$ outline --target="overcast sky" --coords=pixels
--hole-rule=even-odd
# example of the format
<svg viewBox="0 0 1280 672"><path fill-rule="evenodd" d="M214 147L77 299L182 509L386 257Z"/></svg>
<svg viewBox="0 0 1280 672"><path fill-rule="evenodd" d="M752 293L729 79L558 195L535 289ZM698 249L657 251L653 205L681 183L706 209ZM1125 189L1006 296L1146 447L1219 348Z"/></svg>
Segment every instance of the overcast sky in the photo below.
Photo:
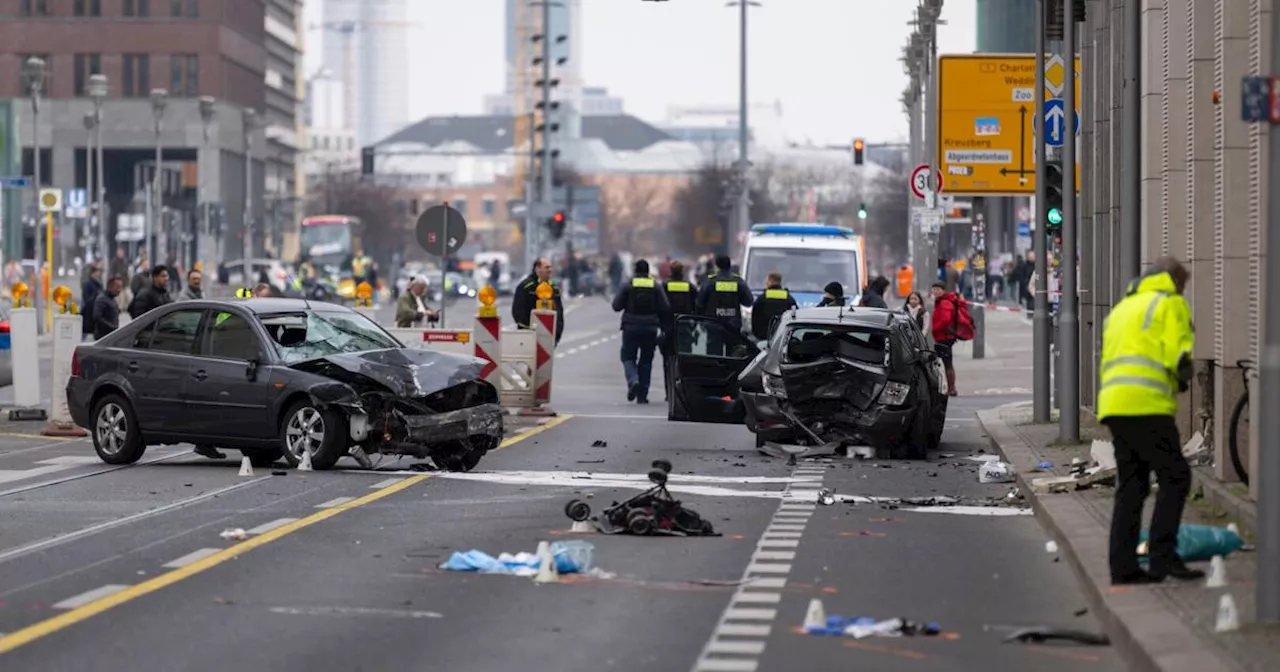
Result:
<svg viewBox="0 0 1280 672"><path fill-rule="evenodd" d="M751 8L749 40L749 97L753 103L781 102L788 137L822 144L843 143L856 136L875 142L902 139L907 127L898 100L906 82L899 59L916 3L912 0L760 0L762 6ZM738 96L738 9L726 7L724 0L583 0L583 67L586 84L605 87L624 100L626 111L649 121L661 121L671 105L735 104ZM406 84L415 87L414 116L480 113L484 94L499 92L503 85L504 0L410 0L424 28L412 60L422 63L418 80ZM971 53L976 39L974 0L945 0L939 53ZM318 21L319 0L306 0L309 24ZM314 49L308 54L309 72L316 67ZM308 39L314 45L320 34L313 32Z"/></svg>

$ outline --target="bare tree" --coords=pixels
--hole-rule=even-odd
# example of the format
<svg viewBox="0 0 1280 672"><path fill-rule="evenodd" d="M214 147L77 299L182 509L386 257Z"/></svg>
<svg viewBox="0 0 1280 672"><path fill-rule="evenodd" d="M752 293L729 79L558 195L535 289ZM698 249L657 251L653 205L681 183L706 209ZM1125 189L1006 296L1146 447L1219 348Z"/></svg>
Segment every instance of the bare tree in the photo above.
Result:
<svg viewBox="0 0 1280 672"><path fill-rule="evenodd" d="M698 170L688 185L677 194L673 202L672 243L677 250L687 254L697 254L710 251L720 254L730 254L738 248L729 235L733 204L733 169L710 163ZM751 202L750 217L752 222L776 221L776 207L771 195L772 171L755 174L749 193Z"/></svg>
<svg viewBox="0 0 1280 672"><path fill-rule="evenodd" d="M602 204L608 215L604 241L606 248L650 256L669 251L672 247L671 222L675 198L689 182L688 178L675 175L632 175L601 178Z"/></svg>
<svg viewBox="0 0 1280 672"><path fill-rule="evenodd" d="M387 258L395 253L404 251L412 239L411 223L412 217L408 211L407 202L397 188L366 181L355 175L346 175L322 181L312 192L307 203L308 214L337 214L360 218L365 224L364 244L366 252L377 258Z"/></svg>
<svg viewBox="0 0 1280 672"><path fill-rule="evenodd" d="M898 173L882 172L869 183L868 215L865 232L867 239L866 250L880 270L887 272L906 259L908 250L908 233L910 225L909 201L908 197L909 185L907 176Z"/></svg>

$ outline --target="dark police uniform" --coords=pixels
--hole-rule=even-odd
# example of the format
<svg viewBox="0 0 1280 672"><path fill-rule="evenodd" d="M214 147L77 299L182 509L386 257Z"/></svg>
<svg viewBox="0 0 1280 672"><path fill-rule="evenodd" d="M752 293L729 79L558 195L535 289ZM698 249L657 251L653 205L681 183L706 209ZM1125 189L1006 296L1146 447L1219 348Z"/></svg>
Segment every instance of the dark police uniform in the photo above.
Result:
<svg viewBox="0 0 1280 672"><path fill-rule="evenodd" d="M752 310L751 327L752 333L757 340L768 340L772 335L772 328L774 321L788 310L797 307L797 303L788 290L780 288L767 289L756 301Z"/></svg>
<svg viewBox="0 0 1280 672"><path fill-rule="evenodd" d="M651 277L635 277L615 296L612 306L614 310L623 312L621 323L622 338L621 349L621 358L628 388L628 399L635 399L642 403L647 403L651 377L654 352L657 347L659 330L662 316L670 312L670 306L663 288Z"/></svg>
<svg viewBox="0 0 1280 672"><path fill-rule="evenodd" d="M536 306L536 289L541 281L532 273L520 282L513 294L512 307L512 317L519 328L530 329L532 312ZM552 302L557 315L555 341L558 346L564 329L564 311L559 287L552 284L553 293Z"/></svg>
<svg viewBox="0 0 1280 672"><path fill-rule="evenodd" d="M681 315L695 314L698 288L695 284L684 280L669 280L664 283L664 287L670 307L670 311L662 316L663 324L663 332L660 345L663 357L664 376L668 397L671 393L670 385L671 381L673 357L675 353L676 341L676 318Z"/></svg>
<svg viewBox="0 0 1280 672"><path fill-rule="evenodd" d="M740 276L727 271L723 271L716 274L700 288L695 308L698 314L716 318L727 323L737 330L741 330L742 322L741 307L753 305L754 298L747 284Z"/></svg>

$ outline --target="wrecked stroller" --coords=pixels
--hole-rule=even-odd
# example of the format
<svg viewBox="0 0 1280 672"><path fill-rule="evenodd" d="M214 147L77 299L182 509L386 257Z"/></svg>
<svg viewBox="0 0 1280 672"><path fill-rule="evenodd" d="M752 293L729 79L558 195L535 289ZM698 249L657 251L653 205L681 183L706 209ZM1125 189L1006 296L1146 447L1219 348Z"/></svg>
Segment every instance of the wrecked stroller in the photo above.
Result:
<svg viewBox="0 0 1280 672"><path fill-rule="evenodd" d="M577 523L593 519L600 532L607 534L629 533L635 535L718 536L711 523L672 497L667 488L667 482L672 466L668 460L655 460L648 474L649 480L654 483L653 487L621 503L615 502L599 516L593 518L590 506L585 501L577 499L570 501L565 508L566 515Z"/></svg>

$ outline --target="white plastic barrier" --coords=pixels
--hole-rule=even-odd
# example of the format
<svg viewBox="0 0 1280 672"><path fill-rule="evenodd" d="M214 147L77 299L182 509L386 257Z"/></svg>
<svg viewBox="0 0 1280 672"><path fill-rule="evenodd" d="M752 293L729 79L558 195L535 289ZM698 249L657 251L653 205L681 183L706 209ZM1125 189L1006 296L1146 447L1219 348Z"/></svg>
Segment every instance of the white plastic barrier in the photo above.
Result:
<svg viewBox="0 0 1280 672"><path fill-rule="evenodd" d="M48 422L42 433L48 436L85 436L86 432L74 424L70 415L66 387L68 381L72 374L72 361L76 348L82 341L82 315L61 313L53 315L53 351L51 385L51 401Z"/></svg>
<svg viewBox="0 0 1280 672"><path fill-rule="evenodd" d="M501 379L499 387L500 398L504 406L524 408L530 408L536 405L534 381L536 362L536 335L532 330L517 330L501 331L501 342L502 364L500 368Z"/></svg>
<svg viewBox="0 0 1280 672"><path fill-rule="evenodd" d="M41 393L39 376L39 364L38 321L37 312L33 307L13 308L10 313L10 332L15 411L24 411L32 413L41 406ZM23 413L24 419L44 419L42 409L39 418ZM11 419L15 419L15 413L10 412Z"/></svg>

